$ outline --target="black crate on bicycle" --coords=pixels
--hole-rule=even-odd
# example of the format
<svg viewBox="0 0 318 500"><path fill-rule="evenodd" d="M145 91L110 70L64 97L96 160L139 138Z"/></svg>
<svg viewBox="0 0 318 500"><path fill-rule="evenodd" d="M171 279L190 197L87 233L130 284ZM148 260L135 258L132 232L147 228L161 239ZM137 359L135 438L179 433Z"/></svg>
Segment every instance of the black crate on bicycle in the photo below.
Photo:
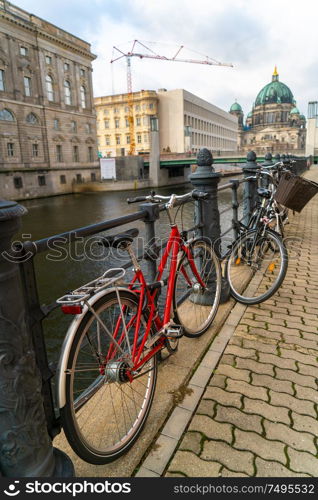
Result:
<svg viewBox="0 0 318 500"><path fill-rule="evenodd" d="M301 212L301 211L314 195L318 193L318 184L302 177L295 175L289 172L283 172L276 191L274 197L277 202L294 211Z"/></svg>

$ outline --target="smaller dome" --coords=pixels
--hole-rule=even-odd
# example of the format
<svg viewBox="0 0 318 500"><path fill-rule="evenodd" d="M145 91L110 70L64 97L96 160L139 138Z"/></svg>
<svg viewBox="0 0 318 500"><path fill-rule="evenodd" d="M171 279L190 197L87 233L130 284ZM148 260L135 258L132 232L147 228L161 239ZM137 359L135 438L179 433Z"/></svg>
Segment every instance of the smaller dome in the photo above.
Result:
<svg viewBox="0 0 318 500"><path fill-rule="evenodd" d="M247 118L252 118L252 111L250 111L247 115L248 116L245 118L249 119Z"/></svg>
<svg viewBox="0 0 318 500"><path fill-rule="evenodd" d="M290 112L290 114L300 114L300 113L297 107L295 106Z"/></svg>
<svg viewBox="0 0 318 500"><path fill-rule="evenodd" d="M242 108L240 104L236 102L234 103L233 103L230 109L230 112L235 111L242 112Z"/></svg>
<svg viewBox="0 0 318 500"><path fill-rule="evenodd" d="M306 119L305 115L301 114L300 114L299 118L302 120L306 120Z"/></svg>

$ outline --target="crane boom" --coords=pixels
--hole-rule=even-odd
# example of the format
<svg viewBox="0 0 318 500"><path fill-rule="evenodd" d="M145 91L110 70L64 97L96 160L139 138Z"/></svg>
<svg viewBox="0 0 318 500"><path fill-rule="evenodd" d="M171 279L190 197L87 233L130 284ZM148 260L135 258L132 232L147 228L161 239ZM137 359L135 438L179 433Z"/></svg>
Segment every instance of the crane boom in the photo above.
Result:
<svg viewBox="0 0 318 500"><path fill-rule="evenodd" d="M120 55L110 61L112 63L125 57L127 61L127 84L128 116L130 140L130 147L129 154L134 154L135 152L134 122L133 113L133 95L132 88L131 65L131 57L137 57L141 59L146 58L157 60L187 63L220 66L233 67L232 63L222 63L204 55L204 59L195 59L179 58L177 57L184 48L182 44L172 58L157 54L143 43L137 40L133 40L131 50L127 52L123 52L120 48L113 47ZM143 47L149 51L148 53L136 52L134 50L137 44Z"/></svg>

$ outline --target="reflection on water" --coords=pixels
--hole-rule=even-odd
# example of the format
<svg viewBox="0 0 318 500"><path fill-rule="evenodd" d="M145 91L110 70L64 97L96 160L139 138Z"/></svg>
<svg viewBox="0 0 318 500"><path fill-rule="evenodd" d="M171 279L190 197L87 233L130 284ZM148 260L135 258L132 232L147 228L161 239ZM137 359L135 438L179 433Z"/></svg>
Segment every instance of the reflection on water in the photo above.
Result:
<svg viewBox="0 0 318 500"><path fill-rule="evenodd" d="M148 194L149 190L142 191L85 193L61 196L43 199L29 200L21 203L28 209L28 214L23 217L23 223L21 234L30 234L32 241L77 228L128 214L138 210L138 205L127 205L126 199L137 195ZM51 304L56 298L103 273L110 266L109 260L106 262L104 249L95 243L98 238L94 236L88 240L79 241L69 246L57 245L48 252L40 254L35 258L35 266L41 303ZM72 317L65 316L57 309L49 317L44 323L49 355L50 359L56 359L68 325ZM194 203L188 203L178 212L177 221L186 228L193 227ZM156 234L162 238L166 238L170 232L166 214L163 211L160 215L160 221L156 225ZM220 212L231 205L231 190L219 192L219 204ZM231 226L232 209L221 216L221 226L222 232ZM191 184L180 187L173 187L173 192L179 195L191 190ZM137 227L140 231L140 236L143 236L144 224L139 221L123 227ZM171 188L161 188L156 191L161 194L171 194ZM120 233L121 227L104 233L105 234ZM117 260L110 265L121 266L121 262ZM228 182L228 177L220 182ZM122 256L122 262L128 260ZM230 232L227 236L232 237Z"/></svg>

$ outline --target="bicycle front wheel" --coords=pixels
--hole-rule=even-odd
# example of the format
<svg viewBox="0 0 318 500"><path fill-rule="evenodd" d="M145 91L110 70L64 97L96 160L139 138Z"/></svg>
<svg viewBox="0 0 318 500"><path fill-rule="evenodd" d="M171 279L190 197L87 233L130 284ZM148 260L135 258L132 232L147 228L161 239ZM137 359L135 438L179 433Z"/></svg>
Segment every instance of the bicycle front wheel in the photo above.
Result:
<svg viewBox="0 0 318 500"><path fill-rule="evenodd" d="M88 311L78 325L70 347L67 361L65 382L66 404L61 410L61 420L67 438L74 451L84 460L93 464L105 464L118 458L130 448L140 433L149 413L154 393L157 371L157 360L156 356L150 358L143 366L138 373L134 373L131 380L127 375L127 366L130 362L135 329L136 314L138 306L138 299L132 291L119 290L121 306L114 290L106 293L93 305L94 312ZM143 317L139 335L139 343L145 331L146 321ZM121 349L115 345L115 341L110 338L107 331L114 337Z"/></svg>
<svg viewBox="0 0 318 500"><path fill-rule="evenodd" d="M226 276L230 286L232 296L238 301L245 304L255 304L263 302L272 296L278 289L281 285L285 277L288 264L288 256L287 251L280 236L272 231L266 230L264 235L260 235L257 230L251 230L240 236L234 244L231 253L227 259L225 269Z"/></svg>
<svg viewBox="0 0 318 500"><path fill-rule="evenodd" d="M174 321L183 327L185 335L189 337L197 337L203 334L211 324L217 312L220 299L221 289L221 270L219 260L210 243L203 238L199 238L190 243L189 248L191 259L185 254L178 263L174 288L174 299L173 303L174 311Z"/></svg>

